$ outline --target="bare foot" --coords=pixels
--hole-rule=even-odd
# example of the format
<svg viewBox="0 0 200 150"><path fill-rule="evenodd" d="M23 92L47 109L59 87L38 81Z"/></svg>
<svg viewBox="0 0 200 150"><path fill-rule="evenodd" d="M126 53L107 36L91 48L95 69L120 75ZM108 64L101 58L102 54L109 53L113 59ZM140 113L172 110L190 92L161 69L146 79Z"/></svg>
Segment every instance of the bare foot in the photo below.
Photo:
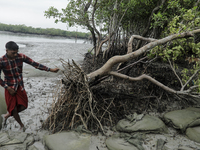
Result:
<svg viewBox="0 0 200 150"><path fill-rule="evenodd" d="M1 116L3 120L2 123L2 129L6 124L7 118L6 120L5 115L6 114L2 114Z"/></svg>
<svg viewBox="0 0 200 150"><path fill-rule="evenodd" d="M19 131L24 132L25 132L26 128L24 126L20 128Z"/></svg>
<svg viewBox="0 0 200 150"><path fill-rule="evenodd" d="M8 112L7 114L3 114L1 115L3 119L2 124L2 129L6 124L7 119L11 116L10 115Z"/></svg>

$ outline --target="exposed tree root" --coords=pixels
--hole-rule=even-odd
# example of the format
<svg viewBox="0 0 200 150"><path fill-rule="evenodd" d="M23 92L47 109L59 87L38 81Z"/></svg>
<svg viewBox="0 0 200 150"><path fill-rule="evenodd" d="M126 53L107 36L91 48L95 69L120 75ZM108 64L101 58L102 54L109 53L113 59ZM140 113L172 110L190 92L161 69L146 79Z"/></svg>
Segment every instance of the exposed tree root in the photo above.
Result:
<svg viewBox="0 0 200 150"><path fill-rule="evenodd" d="M46 120L43 125L44 128L48 129L53 132L57 132L63 130L76 128L79 125L83 125L87 129L91 129L94 131L100 130L104 131L101 121L106 121L108 125L112 124L112 119L109 111L108 110L112 103L112 99L109 103L101 102L105 104L97 106L97 102L96 102L90 89L88 84L87 77L83 70L72 60L72 65L68 62L62 61L64 69L63 73L64 77L56 92L54 99L54 103L52 105L51 112L49 116Z"/></svg>

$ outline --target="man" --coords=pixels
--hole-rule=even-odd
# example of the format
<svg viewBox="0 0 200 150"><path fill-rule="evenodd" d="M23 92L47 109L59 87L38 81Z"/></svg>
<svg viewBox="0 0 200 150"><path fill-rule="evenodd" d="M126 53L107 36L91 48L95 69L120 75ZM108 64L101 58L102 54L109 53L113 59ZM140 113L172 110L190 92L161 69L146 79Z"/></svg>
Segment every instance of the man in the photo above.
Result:
<svg viewBox="0 0 200 150"><path fill-rule="evenodd" d="M34 61L30 58L23 54L18 52L19 47L18 46L15 42L11 41L10 41L5 45L6 49L6 54L0 58L0 75L2 70L4 74L4 82L0 77L0 85L5 88L5 97L7 108L8 113L2 115L3 119L3 122L2 127L6 124L6 120L11 116L13 116L18 123L19 123L21 131L25 131L25 127L20 118L19 113L20 112L24 110L28 107L28 100L26 92L24 88L22 72L23 68L23 62L24 62L31 65L37 69L53 72L57 73L60 70L57 68L53 68L55 69L49 68L47 67Z"/></svg>

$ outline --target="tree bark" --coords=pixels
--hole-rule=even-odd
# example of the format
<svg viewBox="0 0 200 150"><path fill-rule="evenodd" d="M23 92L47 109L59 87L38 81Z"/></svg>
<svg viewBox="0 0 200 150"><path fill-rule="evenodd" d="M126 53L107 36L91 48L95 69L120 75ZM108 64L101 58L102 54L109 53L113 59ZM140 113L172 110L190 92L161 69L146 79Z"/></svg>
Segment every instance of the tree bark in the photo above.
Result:
<svg viewBox="0 0 200 150"><path fill-rule="evenodd" d="M89 31L91 32L92 36L93 43L95 55L96 53L96 38L94 29L90 24L89 18L87 15L86 25ZM85 6L84 9L84 14L87 14L87 12L92 2L92 0L91 0L89 1L88 2Z"/></svg>
<svg viewBox="0 0 200 150"><path fill-rule="evenodd" d="M100 42L101 41L102 37L99 31L97 29L95 25L95 21L94 21L94 15L97 8L97 0L95 0L95 2L94 1L93 12L92 12L92 21L91 21L93 26L94 31L97 33L97 36L98 36L97 41L95 45L97 46L95 47L95 55L96 55L96 51L99 46ZM96 39L95 40L96 40ZM97 44L97 45L96 44Z"/></svg>
<svg viewBox="0 0 200 150"><path fill-rule="evenodd" d="M147 38L137 35L132 35L128 43L128 49L127 54L131 53L132 51L132 44L134 39L137 39L149 42L152 42L156 40L156 39L151 38Z"/></svg>

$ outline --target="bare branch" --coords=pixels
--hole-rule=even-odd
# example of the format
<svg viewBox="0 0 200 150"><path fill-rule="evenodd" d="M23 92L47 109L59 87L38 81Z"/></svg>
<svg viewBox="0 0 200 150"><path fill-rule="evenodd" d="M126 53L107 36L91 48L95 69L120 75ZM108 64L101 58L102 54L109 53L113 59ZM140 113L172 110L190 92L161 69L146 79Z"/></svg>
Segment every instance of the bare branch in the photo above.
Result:
<svg viewBox="0 0 200 150"><path fill-rule="evenodd" d="M164 90L174 94L181 95L186 95L196 98L200 98L200 97L199 93L195 93L198 95L195 95L191 94L191 91L199 86L194 86L187 90L183 91L176 91L173 89L172 89L156 80L150 76L149 76L145 74L140 75L142 76L136 77L132 77L119 73L112 71L108 74L121 78L126 79L132 81L139 81L145 79L149 80L151 82L160 87Z"/></svg>
<svg viewBox="0 0 200 150"><path fill-rule="evenodd" d="M200 1L200 0L198 0L195 5L195 6L199 6L198 5Z"/></svg>
<svg viewBox="0 0 200 150"><path fill-rule="evenodd" d="M87 76L89 80L93 80L97 77L99 78L108 74L114 65L118 63L122 63L130 60L137 57L150 50L156 46L163 44L176 39L190 37L194 35L192 34L199 33L200 31L200 29L195 30L190 32L185 32L178 34L174 34L159 40L154 41L131 53L125 55L119 56L115 56L109 59L102 67L95 71L89 74L87 74Z"/></svg>
<svg viewBox="0 0 200 150"><path fill-rule="evenodd" d="M129 65L122 68L116 71L119 72L120 72L135 65L140 62L141 62L145 59L148 58L146 57L148 56L144 57L137 61L131 64L129 64ZM109 77L109 75L108 75L106 76L105 76L97 80L95 80L95 82L91 84L90 82L90 87L95 85ZM152 61L152 60L151 59L151 61Z"/></svg>
<svg viewBox="0 0 200 150"><path fill-rule="evenodd" d="M178 79L181 85L182 88L183 86L183 84L180 78L177 74L173 66L172 65L170 59L169 61L169 57L168 59L169 63L174 73Z"/></svg>
<svg viewBox="0 0 200 150"><path fill-rule="evenodd" d="M199 85L196 85L191 87L187 90L184 90L188 93L191 93L192 91L193 90L199 87ZM197 94L197 93L196 92L196 94ZM198 95L199 95L199 94L198 93Z"/></svg>
<svg viewBox="0 0 200 150"><path fill-rule="evenodd" d="M137 61L129 65L124 67L125 68L122 68L116 72L119 72L127 68L131 67L136 64L142 61L147 58L147 57L148 56L144 57Z"/></svg>
<svg viewBox="0 0 200 150"><path fill-rule="evenodd" d="M152 77L145 74L140 75L142 76L136 77L132 77L119 73L111 71L109 74L114 76L118 77L132 81L137 81L141 80L146 79L150 81L163 89L169 92L176 94L177 92L174 90L166 86L153 78Z"/></svg>
<svg viewBox="0 0 200 150"><path fill-rule="evenodd" d="M137 39L149 42L152 42L156 40L156 39L151 38L147 38L137 35L132 35L130 39L129 40L128 45L128 49L127 54L132 52L132 44L134 39Z"/></svg>
<svg viewBox="0 0 200 150"><path fill-rule="evenodd" d="M190 78L182 87L180 91L183 91L186 86L195 76L200 70L200 69L196 71L195 72Z"/></svg>

